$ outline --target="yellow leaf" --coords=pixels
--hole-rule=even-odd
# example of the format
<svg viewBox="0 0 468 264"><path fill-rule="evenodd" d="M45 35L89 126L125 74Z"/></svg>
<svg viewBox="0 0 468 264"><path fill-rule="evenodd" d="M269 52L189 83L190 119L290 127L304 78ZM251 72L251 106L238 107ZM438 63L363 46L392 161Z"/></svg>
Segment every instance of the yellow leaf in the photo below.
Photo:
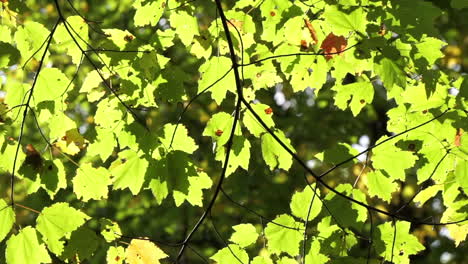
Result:
<svg viewBox="0 0 468 264"><path fill-rule="evenodd" d="M131 264L160 264L159 260L168 257L161 249L152 242L148 240L138 239L133 239L129 245L126 250L126 263Z"/></svg>

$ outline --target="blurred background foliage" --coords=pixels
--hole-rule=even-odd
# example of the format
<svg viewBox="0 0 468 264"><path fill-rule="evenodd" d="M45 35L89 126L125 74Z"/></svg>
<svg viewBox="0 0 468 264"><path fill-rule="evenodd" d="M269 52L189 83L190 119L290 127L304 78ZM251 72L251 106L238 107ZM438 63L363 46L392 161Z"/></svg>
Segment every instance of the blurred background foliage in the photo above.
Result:
<svg viewBox="0 0 468 264"><path fill-rule="evenodd" d="M261 102L272 106L277 125L288 135L299 156L318 172L323 172L328 168L313 156L333 146L338 142L345 142L361 150L375 143L377 139L386 134L386 112L395 105L386 100L383 88L375 85L376 92L373 104L367 105L357 117L353 117L352 112L339 110L333 103L333 90L324 88L317 98L311 90L294 94L289 87L274 87L256 94ZM203 210L186 204L176 209L171 200L157 206L151 193L147 190L135 197L128 191L112 191L107 200L84 203L79 202L74 195L62 190L56 197L57 202L66 201L97 219L100 215L118 222L124 235L149 237L162 242L162 246L167 253L175 254L176 248L164 246L164 242L174 243L183 239ZM236 201L270 219L288 210L291 192L304 186L304 176L314 180L295 164L288 173L278 170L271 173L263 162L258 142L253 142L249 173L239 170L227 179L223 189ZM449 0L432 0L444 13L437 21L436 26L441 36L448 44L444 49L445 57L437 62L438 68L456 78L468 72L468 8L454 8ZM73 6L92 22L91 26L98 28L112 28L127 29L141 42L151 39L155 33L151 27L134 30L132 0L111 1L89 0L73 1ZM200 148L195 154L196 162L214 179L220 176L221 165L211 156L212 143L210 138L200 136L208 119L221 108L207 96L200 96L184 116L183 121ZM412 258L412 263L434 264L438 263L457 264L468 263L468 245L465 241L455 248L453 242L446 234L443 227L418 227L416 234L428 250ZM9 23L11 17L16 17L21 22L29 20L38 21L50 29L58 15L52 2L44 0L11 1L2 1L1 23ZM212 216L219 232L227 239L233 225L248 222L258 225L265 224L260 218L239 207L221 195L212 212ZM170 64L182 66L184 73L175 73L175 79L181 80L190 98L197 93L198 60L181 45L177 44L164 51L164 55L171 58ZM142 110L149 128L156 130L164 123L176 121L184 105L158 100L158 108ZM366 171L364 159L346 168L333 171L326 179L332 187L344 182L354 184L359 175L357 186L364 189L361 181L365 180ZM192 246L205 255L211 255L220 247L224 246L223 241L214 233L209 220L195 236ZM70 100L69 113L76 120L80 120L84 133L93 133L85 128L93 125L93 116L86 114L94 112L95 104L83 103L85 96L75 91L70 97L78 100ZM42 189L34 194L25 196L25 186L18 184L15 193L19 202L37 210L51 204L50 198ZM379 208L397 209L417 191L416 181L408 180L402 187L402 191L394 196L390 205L374 200L370 202ZM191 1L197 8L200 28L207 28L216 13L213 1ZM441 209L436 200L420 208L409 206L402 212L405 216L424 217L440 213ZM41 152L46 146L38 132L33 120L29 118L24 142L35 146ZM69 77L77 70L68 57L56 51L52 53L54 66L62 69ZM35 213L17 208L17 224L24 225L34 222ZM9 196L9 176L3 173L0 177L0 193L3 199ZM86 75L93 68L84 62L73 83L79 87ZM39 61L33 60L27 66L25 79L31 79ZM93 45L98 47L104 37L100 33L89 30ZM102 263L105 257L105 248L92 258L91 263ZM200 260L189 250L186 263L196 263ZM8 78L7 74L18 74L12 71L0 73L3 86ZM232 100L225 100L223 107L232 108ZM88 226L97 230L98 222L89 222ZM168 25L162 20L156 27L163 28ZM19 131L8 131L8 135L17 136ZM366 255L366 245L362 244L362 255ZM227 6L233 5L233 1L225 1ZM1 242L0 247L4 252L5 243ZM69 7L66 14L74 14ZM75 166L69 161L69 170Z"/></svg>

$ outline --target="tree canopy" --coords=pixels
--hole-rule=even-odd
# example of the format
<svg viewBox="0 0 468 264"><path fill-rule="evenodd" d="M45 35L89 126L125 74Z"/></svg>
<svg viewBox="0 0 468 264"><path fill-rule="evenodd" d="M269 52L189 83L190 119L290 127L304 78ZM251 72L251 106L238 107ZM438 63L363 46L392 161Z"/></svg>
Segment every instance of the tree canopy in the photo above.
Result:
<svg viewBox="0 0 468 264"><path fill-rule="evenodd" d="M75 1L1 0L0 41L0 262L9 264L60 263L243 263L259 264L392 263L468 263L466 238L468 234L468 87L468 22L468 3L463 0L402 1L396 0L212 0L169 0Z"/></svg>

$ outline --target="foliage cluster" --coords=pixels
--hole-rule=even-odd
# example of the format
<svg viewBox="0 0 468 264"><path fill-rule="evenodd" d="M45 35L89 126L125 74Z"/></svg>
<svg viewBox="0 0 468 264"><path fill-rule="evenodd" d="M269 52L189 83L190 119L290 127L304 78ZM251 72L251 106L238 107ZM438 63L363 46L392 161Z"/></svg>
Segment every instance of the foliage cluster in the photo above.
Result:
<svg viewBox="0 0 468 264"><path fill-rule="evenodd" d="M465 0L451 0L449 7L436 1L364 0L283 0L193 1L163 0L87 1L24 1L2 0L0 35L1 102L0 107L0 262L15 263L249 263L253 264L332 263L438 263L443 250L452 252L452 261L468 261L462 253L468 232L468 141L464 134L467 130L468 78L455 70L465 64L441 52L450 37L443 37L434 23L450 11L456 14L468 8ZM427 251L443 245L437 256ZM451 239L439 237L442 229Z"/></svg>

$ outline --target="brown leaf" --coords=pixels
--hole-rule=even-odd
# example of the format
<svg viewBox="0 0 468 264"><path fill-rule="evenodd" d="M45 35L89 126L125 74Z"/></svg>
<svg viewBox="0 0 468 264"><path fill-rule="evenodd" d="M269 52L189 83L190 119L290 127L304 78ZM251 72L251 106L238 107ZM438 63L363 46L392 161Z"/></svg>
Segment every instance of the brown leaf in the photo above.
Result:
<svg viewBox="0 0 468 264"><path fill-rule="evenodd" d="M459 147L461 146L461 142L462 136L464 132L462 128L458 128L455 136L454 143L455 146Z"/></svg>
<svg viewBox="0 0 468 264"><path fill-rule="evenodd" d="M332 33L330 33L321 44L321 49L324 51L327 61L339 54L343 55L342 51L346 48L347 44L347 40L342 36L337 36Z"/></svg>
<svg viewBox="0 0 468 264"><path fill-rule="evenodd" d="M305 24L308 29L313 40L313 44L316 45L318 43L318 39L317 34L315 30L312 25L308 19L304 19Z"/></svg>
<svg viewBox="0 0 468 264"><path fill-rule="evenodd" d="M26 157L24 163L32 167L36 170L39 170L41 167L42 169L43 161L43 160L40 154L34 147L32 144L27 144L26 147Z"/></svg>

